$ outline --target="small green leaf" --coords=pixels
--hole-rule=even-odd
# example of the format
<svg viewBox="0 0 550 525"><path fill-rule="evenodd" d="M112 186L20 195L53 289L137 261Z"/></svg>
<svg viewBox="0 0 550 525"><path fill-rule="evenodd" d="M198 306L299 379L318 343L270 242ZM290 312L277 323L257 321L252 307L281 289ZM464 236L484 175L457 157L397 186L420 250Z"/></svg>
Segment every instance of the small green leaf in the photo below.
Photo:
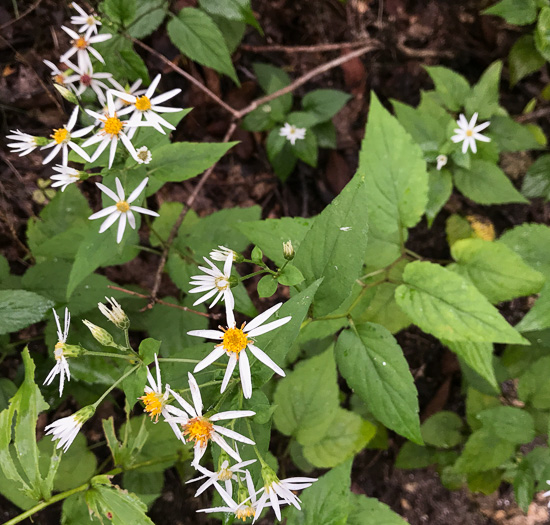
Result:
<svg viewBox="0 0 550 525"><path fill-rule="evenodd" d="M456 187L467 197L480 204L501 204L517 202L518 203L528 203L529 201L518 192L504 172L497 166L493 163L481 160L473 160L471 166L470 170L459 168L454 171L454 179Z"/></svg>
<svg viewBox="0 0 550 525"><path fill-rule="evenodd" d="M531 149L540 149L540 145L535 138L531 131L527 127L520 124L507 116L496 115L492 117L490 126L487 130L487 134L495 141L500 151L509 152L519 151Z"/></svg>
<svg viewBox="0 0 550 525"><path fill-rule="evenodd" d="M453 448L460 444L464 440L461 431L464 425L462 421L458 415L452 412L442 411L433 415L422 424L421 431L424 442L429 445L439 448Z"/></svg>
<svg viewBox="0 0 550 525"><path fill-rule="evenodd" d="M417 443L423 443L420 433L419 412L417 393L412 376L401 349L394 337L383 326L368 323L356 326L356 333L350 330L344 330L339 336L335 352L339 370L349 385L362 399L376 418L389 428Z"/></svg>
<svg viewBox="0 0 550 525"><path fill-rule="evenodd" d="M278 430L287 435L295 436L299 443L303 445L314 444L320 441L330 428L339 404L336 368L332 348L317 356L300 362L290 374L278 383L273 399L277 409L274 414L274 422Z"/></svg>
<svg viewBox="0 0 550 525"><path fill-rule="evenodd" d="M251 254L251 260L256 264L262 265L263 261L263 253L261 249L257 246L254 246L254 247Z"/></svg>
<svg viewBox="0 0 550 525"><path fill-rule="evenodd" d="M513 88L520 80L541 68L545 64L545 60L537 50L534 39L532 35L522 35L515 43L512 47L509 54L510 83Z"/></svg>
<svg viewBox="0 0 550 525"><path fill-rule="evenodd" d="M323 122L328 120L338 113L351 97L350 95L339 90L327 89L319 89L307 93L302 100L302 107L304 111L314 114L316 119L315 124Z"/></svg>
<svg viewBox="0 0 550 525"><path fill-rule="evenodd" d="M550 282L547 281L534 305L516 326L516 329L522 332L529 332L543 330L550 328Z"/></svg>
<svg viewBox="0 0 550 525"><path fill-rule="evenodd" d="M498 384L493 365L493 344L484 342L479 343L471 342L454 342L442 340L442 342L460 358L472 369L483 378L498 392Z"/></svg>
<svg viewBox="0 0 550 525"><path fill-rule="evenodd" d="M135 16L127 30L128 34L134 38L141 39L149 35L160 26L166 15L168 6L168 2L165 0L136 0L136 12ZM156 9L152 7L157 6Z"/></svg>
<svg viewBox="0 0 550 525"><path fill-rule="evenodd" d="M42 320L48 310L50 310L54 305L53 301L35 293L23 290L0 290L0 334L5 334L19 330Z"/></svg>
<svg viewBox="0 0 550 525"><path fill-rule="evenodd" d="M487 429L482 429L476 431L471 435L466 443L463 451L456 464L457 471L465 473L471 473L487 471L500 467L505 462L515 453L515 446L511 443Z"/></svg>
<svg viewBox="0 0 550 525"><path fill-rule="evenodd" d="M543 7L540 12L538 17L537 26L534 34L535 38L535 44L538 51L543 56L546 61L550 60L550 7Z"/></svg>
<svg viewBox="0 0 550 525"><path fill-rule="evenodd" d="M530 198L543 198L547 201L550 200L550 155L546 154L538 158L529 168L523 180L521 191L524 196Z"/></svg>
<svg viewBox="0 0 550 525"><path fill-rule="evenodd" d="M150 338L142 340L139 346L139 354L143 361L146 366L154 361L154 355L159 353L161 342L157 340Z"/></svg>
<svg viewBox="0 0 550 525"><path fill-rule="evenodd" d="M518 25L527 25L532 23L536 20L537 10L535 0L502 0L481 12L484 14L500 16L506 20L509 24Z"/></svg>
<svg viewBox="0 0 550 525"><path fill-rule="evenodd" d="M507 231L500 237L499 241L505 244L520 256L526 264L545 275L550 280L550 259L548 256L548 246L550 246L550 227L543 224L532 224L526 223Z"/></svg>
<svg viewBox="0 0 550 525"><path fill-rule="evenodd" d="M277 290L277 280L275 276L269 274L263 276L259 281L257 287L258 294L260 298L271 297Z"/></svg>
<svg viewBox="0 0 550 525"><path fill-rule="evenodd" d="M107 16L111 21L124 27L136 17L136 0L105 0L100 4L100 8Z"/></svg>
<svg viewBox="0 0 550 525"><path fill-rule="evenodd" d="M352 493L350 496L350 512L345 525L406 525L408 522L401 518L398 514L391 510L389 506L379 501L375 498L369 498L361 494Z"/></svg>
<svg viewBox="0 0 550 525"><path fill-rule="evenodd" d="M173 16L167 25L168 34L171 40L180 50L184 55L188 56L193 60L205 66L210 67L221 73L228 75L235 83L240 84L232 63L231 58L222 34L210 17L204 12L194 8L182 8L177 16Z"/></svg>
<svg viewBox="0 0 550 525"><path fill-rule="evenodd" d="M498 312L473 285L460 276L436 264L417 261L407 265L403 274L404 283L396 289L396 300L399 305L411 319L415 323L423 330L441 339L452 341L495 342L527 344L526 340L506 322Z"/></svg>
<svg viewBox="0 0 550 525"><path fill-rule="evenodd" d="M488 429L492 433L502 439L516 445L528 443L532 441L535 437L535 430L533 417L525 410L519 408L507 406L502 406L483 410L477 416L482 423L484 429Z"/></svg>
<svg viewBox="0 0 550 525"><path fill-rule="evenodd" d="M431 227L436 216L446 203L452 194L453 184L452 177L449 171L445 169L439 170L429 170L429 184L428 201L426 207L426 216L428 221L428 225Z"/></svg>
<svg viewBox="0 0 550 525"><path fill-rule="evenodd" d="M294 286L300 283L304 280L304 277L300 271L297 267L289 263L284 268L281 272L278 278L279 283L283 285L290 286Z"/></svg>
<svg viewBox="0 0 550 525"><path fill-rule="evenodd" d="M436 463L436 452L432 447L421 446L409 441L404 443L400 450L396 460L395 467L402 469L415 469L424 468Z"/></svg>
<svg viewBox="0 0 550 525"><path fill-rule="evenodd" d="M477 112L480 120L487 119L499 111L499 85L502 67L502 62L496 61L487 68L476 85L472 89L464 104L465 110L467 114L472 115Z"/></svg>
<svg viewBox="0 0 550 525"><path fill-rule="evenodd" d="M269 64L259 63L254 63L253 68L258 80L258 82L266 94L271 94L287 86L291 83L291 79L286 72L279 68ZM270 110L269 112L274 120L281 122L292 107L293 98L292 93L287 93L273 100L268 103Z"/></svg>
<svg viewBox="0 0 550 525"><path fill-rule="evenodd" d="M467 80L461 75L447 68L439 66L432 67L424 67L434 82L435 90L447 108L453 111L458 111L463 107L467 98L470 93L470 86Z"/></svg>

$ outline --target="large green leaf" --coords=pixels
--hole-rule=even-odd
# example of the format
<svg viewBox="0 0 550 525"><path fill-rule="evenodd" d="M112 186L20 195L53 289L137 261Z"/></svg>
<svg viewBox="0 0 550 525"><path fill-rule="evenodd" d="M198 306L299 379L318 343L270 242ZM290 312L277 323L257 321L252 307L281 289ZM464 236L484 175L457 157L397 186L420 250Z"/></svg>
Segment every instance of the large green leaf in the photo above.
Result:
<svg viewBox="0 0 550 525"><path fill-rule="evenodd" d="M525 410L520 408L508 406L501 406L499 407L491 408L481 411L477 416L482 423L483 427L491 430L493 434L515 445L525 444L531 442L535 437L535 429L533 417Z"/></svg>
<svg viewBox="0 0 550 525"><path fill-rule="evenodd" d="M236 144L235 142L225 143L203 143L177 142L160 147L154 151L153 159L146 167L148 175L153 176L158 180L164 182L182 182L198 175L214 164L232 147Z"/></svg>
<svg viewBox="0 0 550 525"><path fill-rule="evenodd" d="M351 460L331 470L320 478L309 488L304 491L300 496L302 503L302 511L292 506L287 514L287 525L346 525L350 509L350 486Z"/></svg>
<svg viewBox="0 0 550 525"><path fill-rule="evenodd" d="M550 328L550 281L547 281L534 305L520 322L516 325L516 329L522 332L527 332L543 330Z"/></svg>
<svg viewBox="0 0 550 525"><path fill-rule="evenodd" d="M150 34L159 27L167 13L168 3L166 0L136 0L136 12L134 18L127 29L128 34L133 37L138 39L142 39Z"/></svg>
<svg viewBox="0 0 550 525"><path fill-rule="evenodd" d="M534 135L528 127L524 126L507 116L496 115L491 118L491 125L487 130L487 134L496 144L501 152L512 152L533 149L540 149L541 145L537 141Z"/></svg>
<svg viewBox="0 0 550 525"><path fill-rule="evenodd" d="M0 334L4 334L17 331L43 319L47 311L51 309L54 305L52 301L42 296L32 292L24 290L0 290Z"/></svg>
<svg viewBox="0 0 550 525"><path fill-rule="evenodd" d="M475 287L461 276L436 264L418 261L407 265L403 274L404 283L396 289L396 299L398 304L412 320L416 324L423 330L439 338L451 341L492 342L528 344L526 340L506 322L499 313Z"/></svg>
<svg viewBox="0 0 550 525"><path fill-rule="evenodd" d="M451 248L451 254L458 264L453 266L453 270L467 278L485 295L490 302L496 303L539 292L546 281L544 275L528 266L518 255L503 243L486 241L479 239L464 239L454 243Z"/></svg>
<svg viewBox="0 0 550 525"><path fill-rule="evenodd" d="M379 501L375 498L369 498L361 494L350 493L350 512L346 524L349 525L405 525L409 522L406 521L393 511L385 504Z"/></svg>
<svg viewBox="0 0 550 525"><path fill-rule="evenodd" d="M184 55L205 66L210 67L221 73L228 75L235 83L239 83L231 58L222 34L216 25L208 15L199 9L191 8L182 8L177 16L173 16L167 25L167 31L172 41Z"/></svg>
<svg viewBox="0 0 550 525"><path fill-rule="evenodd" d="M336 367L332 348L321 354L299 363L293 371L278 383L274 396L274 404L278 406L274 414L274 422L279 431L285 434L294 436L302 445L315 444L327 433L335 416L339 405Z"/></svg>
<svg viewBox="0 0 550 525"><path fill-rule="evenodd" d="M447 68L439 66L424 67L434 82L435 90L447 108L453 111L458 111L463 107L467 97L470 93L470 86L467 80L461 75Z"/></svg>
<svg viewBox="0 0 550 525"><path fill-rule="evenodd" d="M367 259L369 266L384 267L399 256L404 236L402 230L416 225L424 212L427 203L428 187L428 176L421 149L416 145L394 117L385 110L375 95L371 95L371 103L365 136L361 149L357 176L364 178L366 196L363 200L368 212L368 223L370 232Z"/></svg>
<svg viewBox="0 0 550 525"><path fill-rule="evenodd" d="M339 336L335 352L339 370L353 391L359 395L375 417L387 427L417 443L422 443L420 432L419 411L417 393L411 373L399 345L391 333L381 326L371 323L356 326L356 331L344 330Z"/></svg>
<svg viewBox="0 0 550 525"><path fill-rule="evenodd" d="M550 280L550 257L548 257L548 246L550 246L550 227L544 224L526 223L505 232L499 240L510 248L515 252L532 268L542 273Z"/></svg>
<svg viewBox="0 0 550 525"><path fill-rule="evenodd" d="M517 191L510 180L502 170L492 162L480 160L472 160L470 170L459 168L454 171L454 179L456 187L467 197L480 204L500 204L517 202L518 203L528 203L528 200Z"/></svg>
<svg viewBox="0 0 550 525"><path fill-rule="evenodd" d="M333 202L317 217L313 225L304 238L293 262L304 275L306 284L309 285L320 278L325 278L316 295L314 303L314 312L317 317L325 315L337 309L350 294L352 285L359 276L367 249L367 228L368 218L366 202L368 195L367 187L363 176L356 175Z"/></svg>
<svg viewBox="0 0 550 525"><path fill-rule="evenodd" d="M515 450L515 446L498 435L494 434L490 429L482 429L474 432L469 438L460 457L456 462L455 467L458 472L469 473L488 471L499 467L509 459L513 454Z"/></svg>
<svg viewBox="0 0 550 525"><path fill-rule="evenodd" d="M489 382L489 384L498 390L498 384L495 375L493 364L493 347L492 343L484 342L470 342L446 341L441 341L452 350L456 354L472 369Z"/></svg>
<svg viewBox="0 0 550 525"><path fill-rule="evenodd" d="M463 440L461 430L464 425L460 417L456 413L445 411L441 411L428 418L422 425L421 432L425 443L434 447L441 448L453 448L460 444Z"/></svg>
<svg viewBox="0 0 550 525"><path fill-rule="evenodd" d="M100 8L107 16L113 22L124 27L135 18L137 6L136 5L136 0L105 0L100 4Z"/></svg>
<svg viewBox="0 0 550 525"><path fill-rule="evenodd" d="M467 114L472 115L477 112L480 119L487 119L499 111L499 85L502 67L502 62L496 61L487 68L476 85L473 86L470 94L467 98L464 104L465 110Z"/></svg>

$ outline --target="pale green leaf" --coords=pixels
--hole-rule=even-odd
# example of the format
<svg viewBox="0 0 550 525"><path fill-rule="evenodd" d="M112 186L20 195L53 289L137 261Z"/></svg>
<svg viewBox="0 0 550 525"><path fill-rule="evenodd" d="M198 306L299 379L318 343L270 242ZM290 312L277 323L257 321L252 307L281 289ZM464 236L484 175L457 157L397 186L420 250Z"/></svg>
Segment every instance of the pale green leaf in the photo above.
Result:
<svg viewBox="0 0 550 525"><path fill-rule="evenodd" d="M456 413L445 411L441 411L428 418L421 426L421 431L423 439L426 444L439 448L452 448L457 446L463 441L463 437L461 431L464 425L460 417Z"/></svg>
<svg viewBox="0 0 550 525"><path fill-rule="evenodd" d="M467 80L461 75L447 68L439 66L424 67L434 82L435 90L447 108L453 111L457 111L462 108L470 92L470 86Z"/></svg>
<svg viewBox="0 0 550 525"><path fill-rule="evenodd" d="M426 207L426 216L428 221L428 225L431 227L436 216L449 199L452 193L453 185L452 177L449 171L445 169L439 171L433 169L429 171L429 184L428 201Z"/></svg>
<svg viewBox="0 0 550 525"><path fill-rule="evenodd" d="M53 302L45 297L29 291L23 290L0 290L0 334L4 334L17 331L42 320L47 312L54 306Z"/></svg>
<svg viewBox="0 0 550 525"><path fill-rule="evenodd" d="M535 437L535 429L533 417L525 410L520 408L508 406L502 406L491 408L481 411L477 416L484 428L489 430L496 436L515 445L525 444L531 442Z"/></svg>
<svg viewBox="0 0 550 525"><path fill-rule="evenodd" d="M361 494L352 493L350 496L350 512L346 524L349 525L406 525L408 522L401 518L398 514L391 510L389 506L379 501L375 498L369 498Z"/></svg>
<svg viewBox="0 0 550 525"><path fill-rule="evenodd" d="M532 23L536 20L537 10L535 0L502 0L481 12L484 14L500 16L506 20L509 24L518 25L527 25Z"/></svg>
<svg viewBox="0 0 550 525"><path fill-rule="evenodd" d="M516 329L522 332L527 332L543 330L550 328L550 281L547 281L534 305L516 326Z"/></svg>
<svg viewBox="0 0 550 525"><path fill-rule="evenodd" d="M502 62L496 61L487 68L479 80L477 84L473 86L470 94L467 98L464 104L465 110L467 114L472 115L477 112L481 120L487 119L499 111L499 85L502 67Z"/></svg>
<svg viewBox="0 0 550 525"><path fill-rule="evenodd" d="M526 223L505 232L500 238L500 242L504 243L521 257L525 263L534 269L542 273L550 280L550 257L548 257L548 248L550 245L550 227L544 224Z"/></svg>
<svg viewBox="0 0 550 525"><path fill-rule="evenodd" d="M351 97L350 95L339 90L327 89L321 89L308 92L302 100L302 107L304 111L314 114L316 118L316 123L324 122L330 119L339 112Z"/></svg>
<svg viewBox="0 0 550 525"><path fill-rule="evenodd" d="M539 52L547 61L550 60L550 7L543 7L539 14L536 29L534 34L536 47Z"/></svg>
<svg viewBox="0 0 550 525"><path fill-rule="evenodd" d="M494 388L498 391L498 386L493 365L493 344L486 342L465 342L449 341L441 340L445 345L462 359L472 369L483 378Z"/></svg>
<svg viewBox="0 0 550 525"><path fill-rule="evenodd" d="M491 470L499 467L511 457L515 451L515 445L507 441L500 436L495 434L490 429L482 429L476 431L471 435L466 443L463 451L456 464L456 469L458 472L469 473L481 472Z"/></svg>

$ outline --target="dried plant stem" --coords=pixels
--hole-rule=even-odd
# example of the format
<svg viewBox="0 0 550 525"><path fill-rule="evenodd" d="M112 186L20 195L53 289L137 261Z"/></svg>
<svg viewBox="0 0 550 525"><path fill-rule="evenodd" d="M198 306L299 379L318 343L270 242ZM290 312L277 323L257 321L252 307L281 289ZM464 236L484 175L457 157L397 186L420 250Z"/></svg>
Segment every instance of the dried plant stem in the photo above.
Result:
<svg viewBox="0 0 550 525"><path fill-rule="evenodd" d="M323 44L307 46L296 46L274 45L253 45L241 44L240 49L245 51L258 52L282 52L291 54L294 53L310 53L334 51L343 49L360 47L369 44L373 44L374 40L360 40L353 42L346 42L327 44Z"/></svg>

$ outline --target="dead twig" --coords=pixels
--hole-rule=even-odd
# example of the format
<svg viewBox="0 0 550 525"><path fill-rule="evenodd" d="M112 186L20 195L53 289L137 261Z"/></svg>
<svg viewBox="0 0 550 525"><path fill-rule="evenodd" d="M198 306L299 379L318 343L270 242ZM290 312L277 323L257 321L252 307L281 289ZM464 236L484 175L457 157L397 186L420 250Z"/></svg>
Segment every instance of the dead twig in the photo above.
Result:
<svg viewBox="0 0 550 525"><path fill-rule="evenodd" d="M543 107L528 113L521 115L515 117L516 122L522 123L525 122L530 122L550 115L550 106L546 107Z"/></svg>
<svg viewBox="0 0 550 525"><path fill-rule="evenodd" d="M220 314L210 314L194 310L187 307L167 302L157 298L156 302L163 305L181 310L192 313L204 317L217 319L221 317ZM149 299L149 296L120 287L109 285L108 284L108 288L128 294L137 297L145 299Z"/></svg>
<svg viewBox="0 0 550 525"><path fill-rule="evenodd" d="M307 46L296 46L274 45L257 45L259 46L245 44L241 44L240 49L253 52L283 52L291 54L294 53L308 53L325 52L351 48L355 48L374 43L374 40L361 40L353 42L346 42L327 44L323 44Z"/></svg>
<svg viewBox="0 0 550 525"><path fill-rule="evenodd" d="M42 1L43 0L38 0L33 4L25 11L15 18L1 25L0 26L0 31L4 30L11 25L17 22L28 15L38 7Z"/></svg>

